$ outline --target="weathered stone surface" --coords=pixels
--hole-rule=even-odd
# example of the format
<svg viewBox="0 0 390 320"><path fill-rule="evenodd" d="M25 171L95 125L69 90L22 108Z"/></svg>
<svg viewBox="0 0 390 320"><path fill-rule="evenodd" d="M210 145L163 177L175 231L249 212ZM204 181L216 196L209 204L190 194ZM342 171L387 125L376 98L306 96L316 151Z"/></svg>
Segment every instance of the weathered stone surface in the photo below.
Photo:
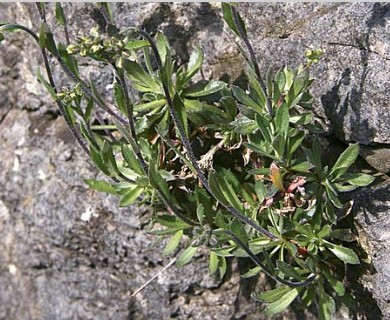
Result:
<svg viewBox="0 0 390 320"><path fill-rule="evenodd" d="M42 64L37 45L28 36L19 33L7 37L0 54L0 118L12 106L11 110L0 125L0 278L0 319L267 319L261 312L261 306L252 302L248 295L248 282L240 281L236 264L223 283L208 276L206 259L201 254L193 264L180 269L171 268L133 300L130 294L169 261L160 256L162 244L153 245L156 239L144 232L149 215L144 208L117 209L115 198L89 191L81 179L96 177L96 172L66 129L52 100L36 80L35 69ZM386 94L389 90L390 49L389 28L390 5L382 3L316 3L262 4L242 3L237 6L248 25L248 30L264 71L271 64L296 66L303 61L306 48L324 48L328 54L313 69L315 81L312 91L316 98L317 120L322 122L333 137L349 142L356 141L366 146L362 153L370 164L384 172L388 172L388 145L390 141L390 107ZM179 60L184 61L195 46L203 46L206 58L203 74L235 81L241 74L244 64L232 36L222 22L219 4L201 3L120 3L111 5L118 27L138 25L151 32L158 30L166 33ZM366 214L359 213L358 218L367 237L373 263L377 273L365 281L366 293L360 297L363 301L372 292L380 305L384 318L390 317L388 272L389 258L387 233L389 192L386 186L359 194L360 208L366 208ZM87 33L100 19L92 4L65 4L71 34ZM25 3L10 4L0 3L0 21L16 21L38 30L39 21L34 5ZM97 76L101 88L112 82L110 72L105 69L83 66L84 72L93 71ZM274 318L303 319L302 311L290 311ZM58 84L66 84L67 80L61 73L55 72ZM369 319L379 318L376 308L366 314ZM339 319L348 319L350 315L340 312ZM265 284L259 281L257 291ZM48 9L49 21L53 13Z"/></svg>
<svg viewBox="0 0 390 320"><path fill-rule="evenodd" d="M389 218L390 202L389 191L390 193L390 180L386 179L370 189L358 192L352 195L355 200L355 207L357 211L357 224L359 231L359 241L362 246L369 254L368 259L372 260L372 264L376 273L373 277L363 280L362 282L368 290L372 292L383 313L383 319L390 319L390 287L388 284L390 280L389 260L390 252L390 222Z"/></svg>

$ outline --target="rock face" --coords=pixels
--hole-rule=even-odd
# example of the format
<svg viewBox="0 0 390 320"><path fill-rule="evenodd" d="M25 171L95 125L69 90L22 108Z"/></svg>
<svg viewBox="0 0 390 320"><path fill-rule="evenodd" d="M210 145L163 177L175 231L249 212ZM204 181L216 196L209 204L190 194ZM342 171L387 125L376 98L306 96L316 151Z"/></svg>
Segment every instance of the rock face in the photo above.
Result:
<svg viewBox="0 0 390 320"><path fill-rule="evenodd" d="M130 294L170 261L160 255L162 244L154 237L145 233L149 213L146 208L118 209L116 198L92 192L81 179L96 177L96 172L68 132L52 100L36 80L34 73L42 64L36 43L22 33L7 35L0 52L0 232L0 319L267 319L261 312L262 306L251 301L247 292L262 289L264 280L257 284L240 280L237 265L233 263L224 283L208 276L206 258L200 254L193 264L180 269L172 267L133 299ZM318 121L322 123L333 139L364 144L362 155L372 166L385 173L390 172L390 106L386 94L389 90L390 52L390 5L383 3L263 4L241 3L237 7L247 24L249 33L264 71L270 64L295 66L304 61L304 50L310 48L326 49L326 56L313 68L315 105ZM241 75L244 64L232 36L222 22L219 4L147 3L142 4L114 3L111 8L118 27L142 26L151 33L159 29L167 35L179 60L185 61L194 47L202 45L206 57L204 75L235 81ZM384 319L390 318L388 266L390 261L388 227L390 183L385 175L383 182L356 195L357 220L367 241L365 247L371 254L372 266L378 273L365 276L360 296L367 304L362 311L367 319L380 319L379 311L369 298L372 293L380 308ZM86 33L100 21L93 4L65 4L70 34ZM10 4L0 3L0 21L14 21L38 30L39 19L34 4ZM99 75L99 86L110 84L111 74L103 69ZM285 314L274 318L303 319L300 311L288 310ZM55 73L58 84L67 83L61 73ZM339 312L338 319L348 319L350 315ZM53 8L51 4L47 11L51 22Z"/></svg>

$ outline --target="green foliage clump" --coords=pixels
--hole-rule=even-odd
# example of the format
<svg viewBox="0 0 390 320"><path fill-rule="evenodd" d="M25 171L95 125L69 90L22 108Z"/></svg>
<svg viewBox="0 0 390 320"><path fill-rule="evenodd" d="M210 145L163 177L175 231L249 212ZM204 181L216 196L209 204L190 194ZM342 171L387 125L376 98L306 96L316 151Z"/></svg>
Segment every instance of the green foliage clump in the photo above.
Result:
<svg viewBox="0 0 390 320"><path fill-rule="evenodd" d="M248 87L231 86L220 80L204 80L198 75L204 59L202 49L195 49L186 65L178 66L174 60L166 37L160 32L153 38L142 30L131 28L119 32L108 19L109 32L103 34L93 30L90 35L78 37L72 45L56 44L48 26L43 22L39 37L23 26L6 24L0 27L1 35L6 31L20 29L29 32L41 46L49 81L39 78L53 96L74 135L100 171L109 178L105 181L85 179L90 188L119 196L119 206L125 207L137 202L152 207L152 234L170 238L162 254L173 255L182 243L186 246L177 259L177 265L184 265L190 262L200 247L208 247L210 273L224 277L228 257L250 258L255 266L242 276L252 277L263 271L278 283L274 289L252 296L268 304L264 311L270 315L285 310L297 297L306 306L317 305L320 319L329 319L339 303L351 304L351 298L343 283L345 264L359 264L359 259L355 252L343 244L350 239L350 230L338 228L337 222L349 213L339 198L339 194L371 183L374 177L361 173L352 173L348 170L358 157L358 144L351 144L331 167L323 163L317 127L312 124L312 98L309 89L313 81L309 74L309 67L320 58L322 52L318 50L307 52L307 62L294 71L286 67L279 70L270 69L263 79L242 19L231 5L224 3L222 8L225 21L245 45L247 53L241 48L248 63L246 74ZM112 94L116 105L107 105L92 80L85 81L79 73L77 55L110 65L115 75ZM75 85L57 92L47 58L47 51L53 55ZM66 28L66 19L57 5L59 23ZM128 85L139 94L133 102L130 98ZM108 115L103 122L99 114L103 109ZM44 7L39 5L40 14L44 17Z"/></svg>

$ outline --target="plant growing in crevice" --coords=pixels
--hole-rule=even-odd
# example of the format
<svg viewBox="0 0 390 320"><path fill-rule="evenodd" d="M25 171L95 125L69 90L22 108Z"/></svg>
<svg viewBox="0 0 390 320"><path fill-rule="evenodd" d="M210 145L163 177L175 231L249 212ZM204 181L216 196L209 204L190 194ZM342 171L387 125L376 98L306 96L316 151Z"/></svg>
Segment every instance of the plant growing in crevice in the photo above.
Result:
<svg viewBox="0 0 390 320"><path fill-rule="evenodd" d="M196 80L204 59L202 49L195 49L186 65L178 66L174 61L167 38L159 32L153 37L136 27L118 31L113 22L107 5L100 4L106 26L106 32L91 31L89 35L79 36L70 42L64 13L60 4L56 5L57 22L65 28L67 44L57 43L47 24L44 4L38 4L41 20L39 35L19 24L3 24L0 28L1 40L5 31L22 30L30 34L41 47L48 81L38 72L38 78L55 100L62 114L81 147L90 157L98 169L109 178L105 181L86 179L86 183L93 189L119 196L119 206L126 207L138 200L152 208L152 233L161 236L170 236L163 253L169 255L176 252L181 243L187 244L177 259L177 266L189 263L200 247L208 247L210 272L225 276L227 257L249 257L255 265L243 277L252 277L263 271L280 285L269 291L254 294L254 298L268 303L265 313L274 314L288 307L297 297L306 306L317 305L319 319L329 319L340 302L353 307L352 296L343 284L345 264L357 264L360 260L353 250L343 245L349 238L350 230L337 228L337 222L349 212L339 198L339 193L371 184L373 177L363 173L351 173L347 170L356 160L359 149L357 144L350 145L332 166L322 164L319 129L312 124L312 98L309 89L313 81L309 74L310 67L323 53L319 50L307 52L307 61L296 70L270 68L265 77L262 75L242 19L231 4L222 3L223 17L231 29L245 44L241 51L248 63L246 73L248 87L231 86L219 80ZM85 57L111 67L114 74L113 105L107 104L92 78L84 80L78 69L78 56ZM48 55L53 57L73 83L72 87L58 89L54 82ZM139 94L130 98L130 88Z"/></svg>

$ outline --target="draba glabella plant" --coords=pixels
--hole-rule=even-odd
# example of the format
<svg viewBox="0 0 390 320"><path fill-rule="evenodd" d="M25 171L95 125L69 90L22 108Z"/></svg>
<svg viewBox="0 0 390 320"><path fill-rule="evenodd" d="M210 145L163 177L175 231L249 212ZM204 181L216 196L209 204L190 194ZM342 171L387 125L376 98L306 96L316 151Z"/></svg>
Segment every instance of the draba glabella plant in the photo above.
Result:
<svg viewBox="0 0 390 320"><path fill-rule="evenodd" d="M107 5L100 4L100 9L106 20L106 33L95 30L70 42L62 6L56 3L57 22L65 28L67 44L57 43L46 22L44 4L37 4L42 23L39 35L19 24L3 24L0 28L2 38L6 31L23 30L30 34L41 47L48 80L38 73L38 78L55 100L62 114L81 147L90 157L98 169L109 178L104 181L89 179L84 180L91 188L118 196L121 208L137 201L153 208L152 225L159 225L150 232L159 236L170 237L163 254L168 255L176 253L180 245L186 245L177 260L177 265L188 264L200 247L208 247L210 273L225 276L227 257L250 258L255 266L242 276L251 277L263 272L278 283L274 289L253 295L254 299L266 302L265 312L270 315L285 310L297 297L303 305L317 307L319 319L330 319L340 302L352 306L351 294L344 285L345 264L359 264L359 259L353 250L343 245L351 236L351 230L337 228L337 222L349 212L339 198L339 193L370 184L374 178L366 174L347 172L358 156L358 144L351 144L331 167L322 163L319 129L312 124L312 97L308 89L314 80L309 77L309 68L323 54L319 49L307 52L307 62L296 70L285 68L275 71L270 69L266 76L262 76L243 21L232 5L222 3L224 20L245 45L241 50L247 61L247 87L231 86L219 80L193 80L201 68L204 57L201 49L195 49L186 65L178 66L174 60L166 37L160 32L153 37L137 27L119 31L114 25ZM91 79L85 81L78 68L78 56L86 57L111 67L115 75L113 86L114 105L107 104ZM74 86L58 90L53 80L49 54L60 64ZM132 101L129 94L130 88L139 95Z"/></svg>

